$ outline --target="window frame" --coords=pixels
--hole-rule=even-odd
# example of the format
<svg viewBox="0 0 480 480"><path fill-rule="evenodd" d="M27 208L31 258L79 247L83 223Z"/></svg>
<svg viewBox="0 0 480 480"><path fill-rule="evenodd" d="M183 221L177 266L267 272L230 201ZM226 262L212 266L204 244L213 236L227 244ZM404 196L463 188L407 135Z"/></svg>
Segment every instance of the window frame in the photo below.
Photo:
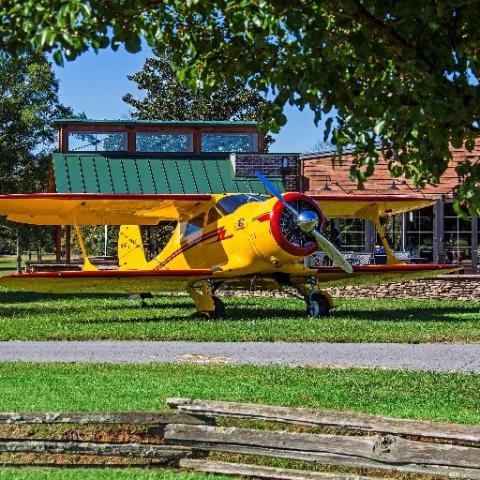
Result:
<svg viewBox="0 0 480 480"><path fill-rule="evenodd" d="M259 136L257 132L202 132L200 137L200 151L203 153L259 153ZM249 137L250 149L251 150L205 150L203 142L206 136L231 137L235 136L240 137Z"/></svg>
<svg viewBox="0 0 480 480"><path fill-rule="evenodd" d="M72 130L67 132L67 138L68 146L67 153L96 153L115 152L119 152L124 153L128 152L128 132L123 130L111 131L106 131L76 130ZM91 136L104 135L106 136L111 135L121 135L123 138L123 142L122 149L110 150L112 149L93 149L89 150L79 149L82 147L78 147L74 149L71 148L71 138L77 135L77 136L86 135L93 135Z"/></svg>
<svg viewBox="0 0 480 480"><path fill-rule="evenodd" d="M193 132L187 131L161 131L157 132L143 131L136 131L135 134L135 151L139 153L194 153L194 138ZM187 150L138 150L138 138L144 136L142 137L151 136L187 136Z"/></svg>

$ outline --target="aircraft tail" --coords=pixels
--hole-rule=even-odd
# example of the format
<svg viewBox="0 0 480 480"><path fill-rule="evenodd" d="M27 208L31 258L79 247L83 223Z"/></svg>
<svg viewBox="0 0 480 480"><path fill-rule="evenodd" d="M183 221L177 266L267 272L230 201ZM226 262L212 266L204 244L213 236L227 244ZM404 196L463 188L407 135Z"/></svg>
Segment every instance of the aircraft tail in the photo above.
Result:
<svg viewBox="0 0 480 480"><path fill-rule="evenodd" d="M118 247L119 269L122 270L141 270L146 269L148 263L145 257L144 246L139 225L121 225L118 240Z"/></svg>

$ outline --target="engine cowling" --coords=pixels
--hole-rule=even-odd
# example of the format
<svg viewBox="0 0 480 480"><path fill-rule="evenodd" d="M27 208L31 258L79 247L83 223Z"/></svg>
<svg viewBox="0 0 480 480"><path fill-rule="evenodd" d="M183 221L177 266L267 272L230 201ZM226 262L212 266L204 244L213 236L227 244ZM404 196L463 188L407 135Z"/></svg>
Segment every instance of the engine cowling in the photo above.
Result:
<svg viewBox="0 0 480 480"><path fill-rule="evenodd" d="M270 225L272 234L275 240L282 249L288 253L295 256L308 256L317 250L317 245L313 237L308 233L303 232L298 225L296 220L281 201L277 201L272 210L270 217ZM325 218L319 206L314 200L303 194L291 192L284 195L284 199L299 213L306 210L312 211L317 214L319 221L317 229L322 233L325 229Z"/></svg>

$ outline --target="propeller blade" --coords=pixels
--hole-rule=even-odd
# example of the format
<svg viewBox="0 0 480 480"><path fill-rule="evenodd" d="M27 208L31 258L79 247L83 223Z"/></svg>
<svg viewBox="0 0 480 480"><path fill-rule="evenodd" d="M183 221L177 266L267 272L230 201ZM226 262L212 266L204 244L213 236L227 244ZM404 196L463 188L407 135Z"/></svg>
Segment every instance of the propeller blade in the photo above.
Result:
<svg viewBox="0 0 480 480"><path fill-rule="evenodd" d="M282 203L292 214L298 218L299 214L283 197L280 191L260 172L256 170L255 174L260 180L263 184L266 190L273 195L279 199Z"/></svg>
<svg viewBox="0 0 480 480"><path fill-rule="evenodd" d="M353 269L351 265L345 259L340 251L326 238L317 231L312 229L311 234L315 239L319 249L323 251L334 263L348 273L352 273Z"/></svg>

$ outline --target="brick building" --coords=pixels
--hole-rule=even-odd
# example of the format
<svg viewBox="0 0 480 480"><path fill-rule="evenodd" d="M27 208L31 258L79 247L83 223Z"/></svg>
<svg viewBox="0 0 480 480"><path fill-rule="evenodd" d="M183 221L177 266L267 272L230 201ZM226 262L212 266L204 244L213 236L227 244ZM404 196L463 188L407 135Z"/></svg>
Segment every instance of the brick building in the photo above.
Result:
<svg viewBox="0 0 480 480"><path fill-rule="evenodd" d="M351 155L345 154L341 164L332 165L333 156L331 151L301 156L302 188L307 194L330 195L350 193L360 195L368 194L409 195L416 195L435 200L435 204L431 207L393 217L387 224L390 240L395 250L409 251L413 255L433 262L461 262L467 270L477 271L478 258L479 232L478 219L465 220L458 218L453 209L453 192L458 183L458 178L455 169L459 162L478 159L480 154L480 141L473 152L469 152L464 149L452 149L452 159L438 186L427 186L422 189L415 188L410 180L402 178L393 179L390 175L385 161L381 161L376 167L374 175L365 182L364 189L360 190L349 178L349 172L353 159ZM369 222L355 221L341 222L341 242L345 250L372 252L378 242L374 228Z"/></svg>

